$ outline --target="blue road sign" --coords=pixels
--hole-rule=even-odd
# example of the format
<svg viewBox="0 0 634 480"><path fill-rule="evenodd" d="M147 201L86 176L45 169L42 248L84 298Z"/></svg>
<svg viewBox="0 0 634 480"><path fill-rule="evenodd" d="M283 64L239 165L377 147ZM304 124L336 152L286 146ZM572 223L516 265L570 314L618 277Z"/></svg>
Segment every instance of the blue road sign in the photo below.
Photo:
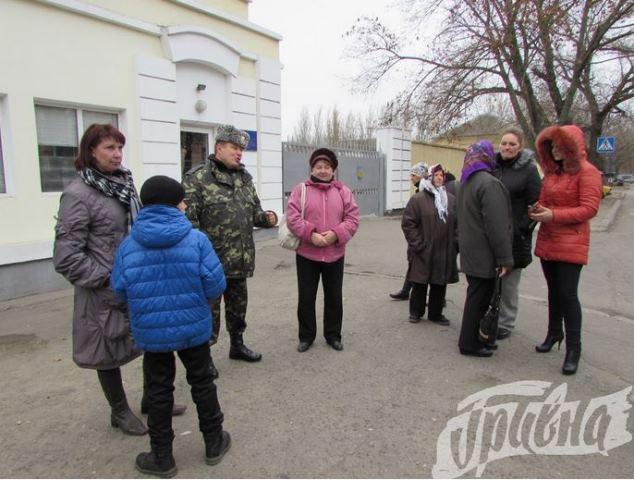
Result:
<svg viewBox="0 0 634 480"><path fill-rule="evenodd" d="M615 137L611 136L603 136L599 137L598 136L596 149L597 153L614 153L616 149L616 141Z"/></svg>

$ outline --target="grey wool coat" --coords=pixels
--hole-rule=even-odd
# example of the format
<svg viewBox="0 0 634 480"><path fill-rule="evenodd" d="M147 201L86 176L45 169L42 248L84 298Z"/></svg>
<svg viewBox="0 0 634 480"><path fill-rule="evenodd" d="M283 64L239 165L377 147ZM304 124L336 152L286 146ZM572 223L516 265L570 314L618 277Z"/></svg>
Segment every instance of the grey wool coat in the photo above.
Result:
<svg viewBox="0 0 634 480"><path fill-rule="evenodd" d="M460 259L461 271L467 275L482 278L496 278L496 267L513 267L514 262L512 249L513 227L511 204L509 194L503 184L488 171L477 171L471 175L467 181L461 185L457 200L457 210Z"/></svg>
<svg viewBox="0 0 634 480"><path fill-rule="evenodd" d="M108 284L117 247L127 232L127 213L123 205L117 200L107 196L87 184L78 176L68 186L62 194L56 227L53 262L56 271L64 276L74 287L73 342L73 361L82 368L107 369L118 367L139 356L142 352L135 348L130 332L126 306L119 301Z"/></svg>
<svg viewBox="0 0 634 480"><path fill-rule="evenodd" d="M408 245L408 257L409 267L406 280L417 283L426 284L444 285L458 282L458 274L456 261L457 251L457 234L454 196L448 192L448 214L445 223L441 220L435 207L433 193L423 190L410 198L403 214L401 226Z"/></svg>

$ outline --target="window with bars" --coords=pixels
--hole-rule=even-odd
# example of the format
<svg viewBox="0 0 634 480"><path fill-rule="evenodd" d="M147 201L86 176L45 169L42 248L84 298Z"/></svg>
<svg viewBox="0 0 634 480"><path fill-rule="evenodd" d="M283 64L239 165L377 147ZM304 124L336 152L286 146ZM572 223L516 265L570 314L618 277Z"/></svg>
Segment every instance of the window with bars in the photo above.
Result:
<svg viewBox="0 0 634 480"><path fill-rule="evenodd" d="M43 192L56 192L61 191L75 178L74 160L78 152L80 138L87 127L94 123L109 123L118 128L118 115L113 113L70 108L36 105L35 107L41 186Z"/></svg>

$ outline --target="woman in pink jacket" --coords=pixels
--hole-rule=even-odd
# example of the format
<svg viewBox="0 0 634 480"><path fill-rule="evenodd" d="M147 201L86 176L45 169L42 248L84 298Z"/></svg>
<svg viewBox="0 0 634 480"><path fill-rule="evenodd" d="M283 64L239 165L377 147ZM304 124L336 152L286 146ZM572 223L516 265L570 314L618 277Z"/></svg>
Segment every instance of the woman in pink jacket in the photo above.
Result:
<svg viewBox="0 0 634 480"><path fill-rule="evenodd" d="M340 181L334 179L334 173L339 163L334 152L326 148L319 148L312 153L309 160L311 178L293 187L286 210L287 226L301 240L296 257L298 288L299 353L309 349L315 339L317 331L315 305L320 276L324 293L324 336L328 344L335 350L342 350L341 334L343 311L342 289L343 281L345 245L357 231L359 220L359 209L350 189ZM305 185L305 201L302 217L302 184Z"/></svg>

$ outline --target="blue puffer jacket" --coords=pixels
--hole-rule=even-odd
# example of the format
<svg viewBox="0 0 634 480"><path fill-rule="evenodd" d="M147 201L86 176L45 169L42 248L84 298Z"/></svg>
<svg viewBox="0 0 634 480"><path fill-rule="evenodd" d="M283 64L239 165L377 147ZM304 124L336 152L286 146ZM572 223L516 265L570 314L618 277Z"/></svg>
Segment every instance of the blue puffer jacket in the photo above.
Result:
<svg viewBox="0 0 634 480"><path fill-rule="evenodd" d="M130 233L121 243L115 260L111 278L111 285L117 295L127 302L130 314L131 331L137 346L145 351L156 352L176 351L197 346L207 342L211 335L212 321L208 300L216 299L222 294L226 286L223 268L207 236L193 228L188 219L176 208L164 205L151 205L142 209Z"/></svg>

